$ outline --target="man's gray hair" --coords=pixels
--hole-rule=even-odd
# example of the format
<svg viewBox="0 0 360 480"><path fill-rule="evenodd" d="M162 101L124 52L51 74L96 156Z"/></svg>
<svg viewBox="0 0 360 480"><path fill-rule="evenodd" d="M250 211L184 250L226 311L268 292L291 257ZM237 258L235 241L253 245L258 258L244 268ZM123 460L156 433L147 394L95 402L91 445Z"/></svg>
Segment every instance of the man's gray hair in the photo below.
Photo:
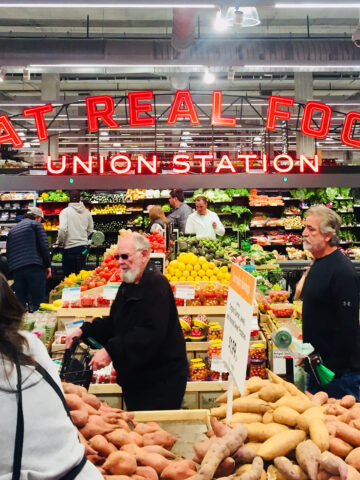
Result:
<svg viewBox="0 0 360 480"><path fill-rule="evenodd" d="M322 219L319 226L320 231L323 235L327 233L331 233L333 234L329 242L329 246L338 246L340 239L338 235L342 223L341 218L336 212L329 208L323 205L317 205L308 209L308 210L305 216L307 217L313 215L321 218Z"/></svg>
<svg viewBox="0 0 360 480"><path fill-rule="evenodd" d="M150 244L147 238L146 238L142 235L136 232L133 232L132 234L134 242L136 249L141 250L147 250L149 253L150 251Z"/></svg>

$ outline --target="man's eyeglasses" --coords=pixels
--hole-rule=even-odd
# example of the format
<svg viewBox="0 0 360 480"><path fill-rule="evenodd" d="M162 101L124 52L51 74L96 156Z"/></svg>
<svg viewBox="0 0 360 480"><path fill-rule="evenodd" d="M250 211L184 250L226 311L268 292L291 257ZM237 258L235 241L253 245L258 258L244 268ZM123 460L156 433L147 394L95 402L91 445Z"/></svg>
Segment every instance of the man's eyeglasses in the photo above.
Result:
<svg viewBox="0 0 360 480"><path fill-rule="evenodd" d="M114 258L117 260L121 259L120 258L124 260L127 260L129 258L129 254L116 254L118 255L114 255Z"/></svg>

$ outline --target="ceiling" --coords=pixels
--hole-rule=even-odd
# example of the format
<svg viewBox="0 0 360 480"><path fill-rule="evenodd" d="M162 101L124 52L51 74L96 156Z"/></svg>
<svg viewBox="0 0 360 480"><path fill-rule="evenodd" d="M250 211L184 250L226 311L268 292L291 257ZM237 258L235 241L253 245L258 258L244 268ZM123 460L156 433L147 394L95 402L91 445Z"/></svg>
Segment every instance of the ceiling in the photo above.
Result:
<svg viewBox="0 0 360 480"><path fill-rule="evenodd" d="M328 155L350 157L348 148L341 144L339 131L345 113L350 110L360 110L360 52L351 39L358 26L360 3L346 4L317 1L319 8L299 2L270 1L216 2L225 14L229 5L257 5L261 24L250 28L232 27L221 33L213 28L218 7L202 0L195 3L185 0L178 5L192 8L170 8L175 2L156 1L157 9L150 0L132 2L130 8L123 2L108 1L97 7L95 1L36 2L41 8L32 6L34 1L0 1L0 65L7 73L0 85L0 112L11 116L19 130L24 131L26 144L21 153L32 154L40 149L32 122L21 116L22 107L49 102L59 105L48 118L56 117L49 128L50 135L59 135L59 153L74 152L89 145L91 152L137 151L142 152L207 151L211 149L234 152L240 149L260 149L263 142L264 122L269 94L295 97L295 77L302 71L312 73L313 81L311 97L329 103L334 110L330 139L316 144ZM115 118L122 128L103 134L88 134L84 99L87 95L108 94L121 101L116 109ZM128 91L153 90L155 95L157 126L140 129L129 127L126 97ZM190 89L202 124L192 128L186 120L173 127L165 122L176 89ZM237 117L236 128L210 127L211 90L223 90L224 115ZM273 133L267 132L266 141L271 150L280 152L286 139L290 151L296 148L297 108L287 129L278 129ZM203 75L208 68L215 76L214 84L204 84ZM51 99L45 85L49 82L56 87ZM30 71L30 78L24 78L24 67ZM60 109L63 103L70 104L67 109Z"/></svg>

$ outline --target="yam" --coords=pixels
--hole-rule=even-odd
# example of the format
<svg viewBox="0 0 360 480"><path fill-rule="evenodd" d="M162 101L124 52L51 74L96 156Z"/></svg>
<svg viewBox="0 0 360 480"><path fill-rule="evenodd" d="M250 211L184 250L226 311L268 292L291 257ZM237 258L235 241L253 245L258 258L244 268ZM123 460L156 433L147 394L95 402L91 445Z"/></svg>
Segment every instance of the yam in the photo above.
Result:
<svg viewBox="0 0 360 480"><path fill-rule="evenodd" d="M300 480L300 475L299 471L295 469L294 465L292 463L287 457L281 456L282 457L277 457L274 459L274 463L275 467L279 470L280 474L281 472L287 480Z"/></svg>
<svg viewBox="0 0 360 480"><path fill-rule="evenodd" d="M145 444L144 443L143 437L136 432L135 431L131 431L128 435L128 437L130 441L130 443L133 443L141 447Z"/></svg>
<svg viewBox="0 0 360 480"><path fill-rule="evenodd" d="M146 480L158 480L158 475L156 471L151 467L147 466L141 466L136 468L136 474L141 476Z"/></svg>
<svg viewBox="0 0 360 480"><path fill-rule="evenodd" d="M328 395L326 392L320 391L313 395L312 401L316 404L321 406L322 405L326 404L326 403L328 399Z"/></svg>
<svg viewBox="0 0 360 480"><path fill-rule="evenodd" d="M271 460L279 456L285 456L292 450L301 442L305 439L306 435L302 430L287 430L287 431L278 433L267 440L262 444L257 453L265 460Z"/></svg>
<svg viewBox="0 0 360 480"><path fill-rule="evenodd" d="M354 446L360 446L360 431L355 428L350 426L345 423L341 422L337 422L336 425L336 435L337 437Z"/></svg>
<svg viewBox="0 0 360 480"><path fill-rule="evenodd" d="M250 470L252 469L252 464L243 464L245 465L241 465L236 471L235 476L235 480L240 480L242 476ZM267 478L265 470L264 469L261 471L260 480L267 480Z"/></svg>
<svg viewBox="0 0 360 480"><path fill-rule="evenodd" d="M252 465L251 463L251 468L246 471L245 473L241 474L240 479L241 480L260 480L263 470L263 466L264 466L262 458L258 456L256 456L253 460Z"/></svg>
<svg viewBox="0 0 360 480"><path fill-rule="evenodd" d="M112 429L102 427L95 424L92 424L88 422L84 427L80 429L80 431L84 437L88 440L96 435L102 435L110 432Z"/></svg>
<svg viewBox="0 0 360 480"><path fill-rule="evenodd" d="M230 457L225 457L227 458L223 459L217 468L215 473L214 476L217 477L227 477L232 474L235 468L235 462L234 458Z"/></svg>
<svg viewBox="0 0 360 480"><path fill-rule="evenodd" d="M274 423L264 424L255 422L247 425L248 431L248 435L247 439L251 442L263 442L276 434L284 432L288 430L287 426Z"/></svg>
<svg viewBox="0 0 360 480"><path fill-rule="evenodd" d="M121 451L117 451L110 454L103 465L103 468L108 472L114 475L127 475L129 476L135 473L137 468L137 465L135 457L126 452Z"/></svg>
<svg viewBox="0 0 360 480"><path fill-rule="evenodd" d="M204 441L195 443L193 447L195 453L195 457L194 461L198 462L196 463L201 463L206 453L210 447L216 440L217 437L212 437Z"/></svg>
<svg viewBox="0 0 360 480"><path fill-rule="evenodd" d="M80 443L83 445L84 445L85 450L85 454L86 456L90 455L94 455L98 452L91 447L90 446L85 438L80 431L78 431L78 435Z"/></svg>
<svg viewBox="0 0 360 480"><path fill-rule="evenodd" d="M224 418L226 417L227 409L227 405L225 404L223 404L219 407L217 407L210 409L210 415L219 418Z"/></svg>
<svg viewBox="0 0 360 480"><path fill-rule="evenodd" d="M85 426L88 420L88 415L87 411L83 410L71 410L70 412L74 425L79 428Z"/></svg>
<svg viewBox="0 0 360 480"><path fill-rule="evenodd" d="M179 462L172 462L162 471L161 476L161 480L184 480L192 476L196 472L194 463L189 460L183 460Z"/></svg>
<svg viewBox="0 0 360 480"><path fill-rule="evenodd" d="M65 399L66 403L69 408L70 412L72 410L83 410L87 411L86 405L84 401L81 399L79 395L72 393L68 393L70 394L65 394Z"/></svg>
<svg viewBox="0 0 360 480"><path fill-rule="evenodd" d="M214 417L210 417L210 422L212 429L213 432L216 437L222 437L231 430L231 428L223 423L219 421Z"/></svg>
<svg viewBox="0 0 360 480"><path fill-rule="evenodd" d="M232 455L232 457L236 463L248 463L252 462L256 455L256 452L243 445Z"/></svg>
<svg viewBox="0 0 360 480"><path fill-rule="evenodd" d="M355 405L356 399L353 395L346 395L340 400L340 404L342 407L349 408L353 407Z"/></svg>
<svg viewBox="0 0 360 480"><path fill-rule="evenodd" d="M70 394L72 393L77 395L80 397L81 397L83 393L87 393L87 391L85 387L73 384L72 383L62 382L62 387L65 394Z"/></svg>
<svg viewBox="0 0 360 480"><path fill-rule="evenodd" d="M330 439L336 437L336 423L332 422L325 422L325 424L329 434L329 437Z"/></svg>
<svg viewBox="0 0 360 480"><path fill-rule="evenodd" d="M317 478L321 456L320 450L315 443L310 440L306 440L298 444L296 448L296 458L297 462L302 469L306 472L311 480L316 480Z"/></svg>
<svg viewBox="0 0 360 480"><path fill-rule="evenodd" d="M264 400L244 397L237 398L233 402L233 413L238 412L246 412L262 414L266 412L269 408L268 404Z"/></svg>
<svg viewBox="0 0 360 480"><path fill-rule="evenodd" d="M126 444L130 444L132 443L129 436L130 434L122 429L116 429L110 433L106 434L106 439L112 443L118 448L120 448Z"/></svg>
<svg viewBox="0 0 360 480"><path fill-rule="evenodd" d="M229 392L225 392L215 399L216 403L227 403L228 393ZM233 399L239 398L241 396L240 393L236 387L234 385L233 392Z"/></svg>
<svg viewBox="0 0 360 480"><path fill-rule="evenodd" d="M89 440L89 445L93 448L104 457L108 457L113 451L108 441L101 435L97 435L93 437Z"/></svg>
<svg viewBox="0 0 360 480"><path fill-rule="evenodd" d="M124 451L132 455L137 456L135 455L140 454L143 452L143 448L141 448L134 444L125 444L119 449L122 451Z"/></svg>
<svg viewBox="0 0 360 480"><path fill-rule="evenodd" d="M260 377L255 376L250 378L245 382L245 394L253 393L258 391L265 386L269 384L270 383L266 380L261 379Z"/></svg>
<svg viewBox="0 0 360 480"><path fill-rule="evenodd" d="M273 418L274 422L286 425L293 427L297 425L298 419L300 415L299 412L289 407L285 406L283 406L276 408L273 412Z"/></svg>
<svg viewBox="0 0 360 480"><path fill-rule="evenodd" d="M90 454L92 455L88 455L87 458L89 461L95 465L103 465L105 458L104 457L97 454L94 455Z"/></svg>
<svg viewBox="0 0 360 480"><path fill-rule="evenodd" d="M360 480L360 473L353 467L354 466L348 465L348 475L347 480Z"/></svg>
<svg viewBox="0 0 360 480"><path fill-rule="evenodd" d="M357 429L358 430L360 430L360 418L356 418L358 419L351 420L349 423L349 425Z"/></svg>
<svg viewBox="0 0 360 480"><path fill-rule="evenodd" d="M349 465L353 466L356 470L360 471L360 448L355 448L348 454L345 460L345 462Z"/></svg>
<svg viewBox="0 0 360 480"><path fill-rule="evenodd" d="M286 389L283 385L277 384L269 384L261 389L260 391L259 389L259 398L267 402L275 402L279 399L285 394L287 390Z"/></svg>
<svg viewBox="0 0 360 480"><path fill-rule="evenodd" d="M333 475L339 475L341 480L347 480L347 473L348 471L346 463L342 459L328 451L325 451L322 455L320 459L320 467Z"/></svg>
<svg viewBox="0 0 360 480"><path fill-rule="evenodd" d="M309 421L309 431L310 439L317 445L321 452L323 452L329 449L329 433L327 428L323 419L319 418L313 418Z"/></svg>
<svg viewBox="0 0 360 480"><path fill-rule="evenodd" d="M329 447L330 452L342 458L344 458L351 452L352 448L352 446L346 442L339 438L330 438Z"/></svg>
<svg viewBox="0 0 360 480"><path fill-rule="evenodd" d="M237 424L241 423L243 424L247 424L255 422L261 422L263 418L261 414L244 412L237 412L232 415L231 419L230 424L232 427Z"/></svg>
<svg viewBox="0 0 360 480"><path fill-rule="evenodd" d="M90 405L97 410L100 408L101 404L100 400L94 395L86 392L87 393L83 393L81 397L84 402L89 405Z"/></svg>
<svg viewBox="0 0 360 480"><path fill-rule="evenodd" d="M253 453L257 453L258 450L262 444L263 443L257 442L249 442L245 443L244 447L248 448L249 450L255 452Z"/></svg>
<svg viewBox="0 0 360 480"><path fill-rule="evenodd" d="M156 431L152 433L148 433L143 435L143 442L144 446L149 445L159 445L170 450L173 446L177 440L176 437L175 437L168 432L162 429Z"/></svg>
<svg viewBox="0 0 360 480"><path fill-rule="evenodd" d="M298 421L297 424L298 428L307 432L309 431L309 423L312 418L324 418L325 416L324 412L320 406L316 406L310 408L305 411L298 417Z"/></svg>
<svg viewBox="0 0 360 480"><path fill-rule="evenodd" d="M262 420L264 424L273 423L274 423L273 414L273 410L268 410L268 411L264 413Z"/></svg>
<svg viewBox="0 0 360 480"><path fill-rule="evenodd" d="M304 400L297 396L293 396L287 397L288 396L283 396L283 397L276 401L276 402L271 404L272 408L275 409L281 406L286 406L295 410L300 413L302 413L306 410L313 407L314 405L313 403L308 400Z"/></svg>
<svg viewBox="0 0 360 480"><path fill-rule="evenodd" d="M157 453L163 456L168 459L173 459L176 457L175 454L159 445L147 445L149 446L144 446L143 449L144 450L149 453Z"/></svg>
<svg viewBox="0 0 360 480"><path fill-rule="evenodd" d="M152 433L156 431L161 429L160 425L159 425L155 422L150 422L146 424L144 423L138 423L134 429L135 432L141 435L143 435L146 433Z"/></svg>
<svg viewBox="0 0 360 480"><path fill-rule="evenodd" d="M136 460L139 465L148 466L152 467L156 472L160 475L165 468L170 464L170 460L165 459L162 455L155 453L149 453L141 449L136 455Z"/></svg>

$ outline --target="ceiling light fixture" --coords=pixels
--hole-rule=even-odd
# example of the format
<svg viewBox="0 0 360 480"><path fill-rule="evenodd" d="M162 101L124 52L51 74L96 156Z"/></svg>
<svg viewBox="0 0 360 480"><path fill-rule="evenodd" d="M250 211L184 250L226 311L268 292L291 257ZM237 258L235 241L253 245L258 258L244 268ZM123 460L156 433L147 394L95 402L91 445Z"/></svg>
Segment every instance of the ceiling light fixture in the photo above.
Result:
<svg viewBox="0 0 360 480"><path fill-rule="evenodd" d="M23 79L24 83L26 81L30 81L31 77L31 72L29 67L27 66L25 66L23 70Z"/></svg>
<svg viewBox="0 0 360 480"><path fill-rule="evenodd" d="M275 8L298 9L317 9L315 8L327 9L331 8L332 9L339 8L337 9L350 8L359 8L359 2L353 3L342 3L344 4L338 3L299 3L293 2L295 3L278 3L274 5Z"/></svg>
<svg viewBox="0 0 360 480"><path fill-rule="evenodd" d="M215 19L214 25L214 29L219 32L224 32L230 27L230 23L229 22L226 18L223 17L221 9L219 9L216 14Z"/></svg>
<svg viewBox="0 0 360 480"><path fill-rule="evenodd" d="M109 133L106 131L101 131L100 134L100 136L109 136Z"/></svg>
<svg viewBox="0 0 360 480"><path fill-rule="evenodd" d="M112 145L115 147L121 147L121 143L120 143L117 142Z"/></svg>
<svg viewBox="0 0 360 480"><path fill-rule="evenodd" d="M236 27L245 28L250 27L254 27L260 24L260 19L256 7L236 7L233 14L234 16L233 25Z"/></svg>
<svg viewBox="0 0 360 480"><path fill-rule="evenodd" d="M214 83L216 79L215 75L207 68L205 71L203 78L204 83L209 84L207 85Z"/></svg>
<svg viewBox="0 0 360 480"><path fill-rule="evenodd" d="M3 82L5 80L6 74L6 70L3 68L1 68L0 71L0 82Z"/></svg>

